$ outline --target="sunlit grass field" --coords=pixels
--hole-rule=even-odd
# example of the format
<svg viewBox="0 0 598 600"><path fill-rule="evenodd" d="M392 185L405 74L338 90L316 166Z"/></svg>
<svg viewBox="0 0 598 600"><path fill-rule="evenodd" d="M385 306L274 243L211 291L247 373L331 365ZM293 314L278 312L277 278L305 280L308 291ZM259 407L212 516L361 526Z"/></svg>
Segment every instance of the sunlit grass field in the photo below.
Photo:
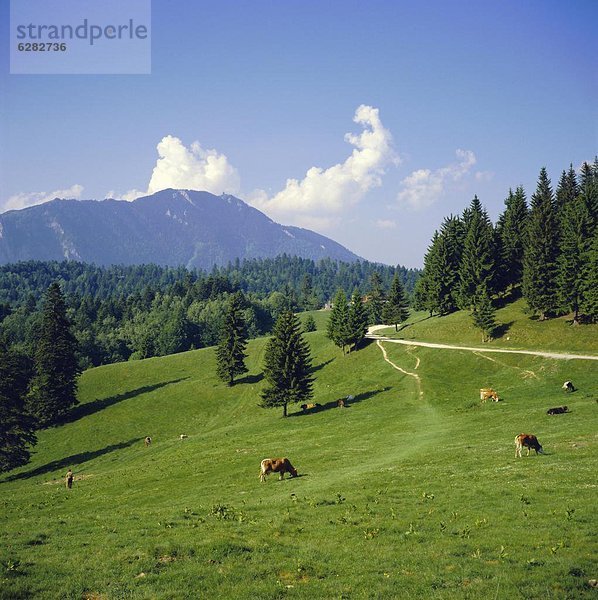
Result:
<svg viewBox="0 0 598 600"><path fill-rule="evenodd" d="M319 331L307 335L313 355L317 412L305 414L292 405L289 418L258 406L265 338L249 343L249 375L231 389L216 379L213 349L86 370L80 381L80 405L69 424L42 432L31 464L3 477L0 484L0 597L8 599L229 598L595 598L587 580L598 577L596 532L598 363L587 361L561 361L522 356L481 354L384 344L391 362L421 378L421 396L416 379L391 367L375 342L346 357L324 337L326 312L316 312ZM511 340L505 346L582 352L598 351L583 327L554 339L512 305ZM479 344L458 322L460 315L422 321L404 330L420 340ZM301 476L280 482L273 474L264 485L258 481L260 459L271 456L288 456ZM514 458L514 436L521 432L536 433L547 454ZM479 387L495 387L503 402L479 404ZM66 490L62 477L70 466L76 475L73 490ZM567 403L569 414L546 416L547 408ZM336 400L351 394L356 398L346 409L336 408ZM566 378L579 389L568 395L560 389ZM148 434L154 441L147 449L142 440Z"/></svg>

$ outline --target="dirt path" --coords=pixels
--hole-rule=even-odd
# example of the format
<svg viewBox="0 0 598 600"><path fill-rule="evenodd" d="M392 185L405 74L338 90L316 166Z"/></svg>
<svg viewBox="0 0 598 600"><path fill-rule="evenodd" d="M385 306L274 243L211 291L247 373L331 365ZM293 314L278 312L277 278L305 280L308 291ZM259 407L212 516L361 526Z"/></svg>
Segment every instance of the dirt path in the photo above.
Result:
<svg viewBox="0 0 598 600"><path fill-rule="evenodd" d="M489 353L523 354L561 360L571 360L573 359L598 361L598 356L592 355L580 355L576 354L547 352L541 351L514 350L491 348L470 347L424 342L419 342L411 340L402 340L389 338L375 334L374 332L380 329L389 327L385 325L375 325L369 327L367 337L374 340L400 344L410 346L419 346L433 348L455 350Z"/></svg>
<svg viewBox="0 0 598 600"><path fill-rule="evenodd" d="M405 370L400 367L394 363L388 358L386 350L383 346L381 340L377 340L377 345L381 350L383 354L384 360L389 363L392 367L401 372L416 379L417 384L420 397L424 395L423 394L421 383L421 379L418 374L411 372ZM419 367L419 359L417 365Z"/></svg>

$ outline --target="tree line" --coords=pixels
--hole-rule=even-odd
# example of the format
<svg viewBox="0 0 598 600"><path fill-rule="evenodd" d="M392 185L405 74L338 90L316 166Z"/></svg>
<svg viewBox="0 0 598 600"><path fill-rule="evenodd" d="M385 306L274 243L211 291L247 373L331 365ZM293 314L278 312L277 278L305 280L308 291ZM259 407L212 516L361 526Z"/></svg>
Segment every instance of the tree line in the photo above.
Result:
<svg viewBox="0 0 598 600"><path fill-rule="evenodd" d="M431 314L444 315L459 309L471 310L475 325L482 330L484 339L490 339L495 328L494 309L498 298L523 296L531 313L541 320L570 313L574 324L598 321L598 158L592 164L584 163L578 176L572 166L562 172L555 193L545 168L541 168L536 189L529 204L524 189L520 186L515 191L509 190L504 209L496 224L492 223L476 195L461 216L447 216L433 237L424 259L424 270L415 287L414 306Z"/></svg>

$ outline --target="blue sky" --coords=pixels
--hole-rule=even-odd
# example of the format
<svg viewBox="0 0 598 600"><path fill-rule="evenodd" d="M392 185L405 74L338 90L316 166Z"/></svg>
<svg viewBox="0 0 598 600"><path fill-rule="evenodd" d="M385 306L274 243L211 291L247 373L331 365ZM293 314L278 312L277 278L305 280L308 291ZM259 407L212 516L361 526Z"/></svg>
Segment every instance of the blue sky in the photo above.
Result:
<svg viewBox="0 0 598 600"><path fill-rule="evenodd" d="M555 187L562 170L592 159L598 152L597 2L591 1L417 2L385 1L204 1L160 0L152 1L152 73L148 75L9 75L8 1L0 3L1 68L0 83L0 211L40 202L57 191L78 198L130 197L165 186L202 187L218 193L231 190L280 222L307 226L335 239L368 260L419 267L432 234L446 214L460 213L476 193L496 220L509 188L522 184L530 197L541 167L546 165ZM156 169L159 143L161 163Z"/></svg>

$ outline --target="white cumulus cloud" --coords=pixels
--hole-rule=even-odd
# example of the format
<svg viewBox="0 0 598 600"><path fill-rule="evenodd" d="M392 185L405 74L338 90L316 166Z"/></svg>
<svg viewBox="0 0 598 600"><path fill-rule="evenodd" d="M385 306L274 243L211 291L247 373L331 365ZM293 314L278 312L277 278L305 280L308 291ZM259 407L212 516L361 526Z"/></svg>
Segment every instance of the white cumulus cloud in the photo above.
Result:
<svg viewBox="0 0 598 600"><path fill-rule="evenodd" d="M158 158L146 191L132 189L124 193L118 193L112 190L104 196L130 201L142 196L149 195L167 188L206 191L216 194L229 193L233 194L238 193L240 182L238 171L229 163L227 156L214 149L204 149L198 141L194 142L187 148L180 139L171 135L167 135L157 144Z"/></svg>
<svg viewBox="0 0 598 600"><path fill-rule="evenodd" d="M414 171L401 181L402 189L398 195L399 203L407 205L414 209L426 208L436 202L445 190L447 184L461 180L471 169L476 163L475 154L469 150L457 149L456 154L459 162L435 170L421 169Z"/></svg>
<svg viewBox="0 0 598 600"><path fill-rule="evenodd" d="M206 191L216 194L238 192L239 186L239 176L237 171L228 161L227 157L213 149L205 150L198 141L193 142L189 148L185 147L179 138L167 134L160 142L157 147L159 158L153 171L147 191L151 194L166 188L187 189Z"/></svg>
<svg viewBox="0 0 598 600"><path fill-rule="evenodd" d="M40 204L57 198L68 199L79 199L84 189L82 185L74 184L70 188L57 190L50 192L24 192L13 195L6 200L2 209L3 211L16 210Z"/></svg>
<svg viewBox="0 0 598 600"><path fill-rule="evenodd" d="M384 230L387 229L394 229L398 226L397 225L396 221L388 219L379 219L375 221L376 228L377 227Z"/></svg>
<svg viewBox="0 0 598 600"><path fill-rule="evenodd" d="M270 197L264 190L258 190L249 196L248 201L258 208L277 218L283 218L288 222L302 224L319 219L326 220L327 215L336 214L360 201L370 189L380 186L387 165L393 162L398 164L398 158L393 149L391 133L382 125L378 109L370 106L362 105L357 108L353 121L363 127L363 131L357 135L349 133L345 134L345 141L354 147L351 154L344 162L336 164L326 169L314 166L309 168L302 180L288 179L283 190Z"/></svg>

